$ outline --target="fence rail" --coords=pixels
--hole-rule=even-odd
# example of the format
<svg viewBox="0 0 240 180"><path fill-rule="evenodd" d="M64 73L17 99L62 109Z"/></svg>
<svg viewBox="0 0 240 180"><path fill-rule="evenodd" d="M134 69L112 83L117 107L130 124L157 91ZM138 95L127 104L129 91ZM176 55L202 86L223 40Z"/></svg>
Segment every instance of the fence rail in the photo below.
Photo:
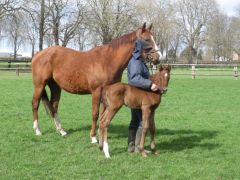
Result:
<svg viewBox="0 0 240 180"><path fill-rule="evenodd" d="M171 74L174 75L176 75L191 76L193 80L194 79L199 76L231 76L235 79L237 80L239 77L239 69L238 71L239 64L169 64L172 66L173 70ZM0 68L0 71L15 71L17 76L19 76L22 72L26 73L27 72L31 72L31 68L25 67L20 66L20 63L17 63L15 68ZM187 68L185 72L183 73L174 72L174 69L178 69L176 68L180 69ZM158 68L155 66L150 70L154 71ZM209 73L205 73L208 72L214 72L213 74ZM226 68L224 69L218 69L220 68ZM217 72L218 72L218 74L214 73ZM232 72L231 74L228 72Z"/></svg>
<svg viewBox="0 0 240 180"><path fill-rule="evenodd" d="M171 74L174 75L191 76L193 80L194 79L199 76L231 76L235 79L237 80L239 78L239 74L238 70L239 64L169 64L172 66L172 70L173 69ZM174 69L178 69L185 69L187 70L182 73L176 72L174 72ZM224 68L225 69L220 69L220 68ZM152 70L156 70L156 66L155 69Z"/></svg>

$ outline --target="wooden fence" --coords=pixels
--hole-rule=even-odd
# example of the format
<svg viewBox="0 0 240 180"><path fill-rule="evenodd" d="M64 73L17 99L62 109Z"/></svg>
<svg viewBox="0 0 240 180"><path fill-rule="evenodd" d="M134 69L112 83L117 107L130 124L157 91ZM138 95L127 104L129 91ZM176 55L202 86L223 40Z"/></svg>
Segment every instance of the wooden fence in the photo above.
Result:
<svg viewBox="0 0 240 180"><path fill-rule="evenodd" d="M170 64L172 67L172 75L183 76L189 76L193 79L197 78L199 76L231 76L235 79L237 80L239 78L239 74L238 69L239 65L237 64L189 64ZM19 76L21 72L22 73L30 73L31 71L30 65L26 66L25 64L16 63L14 68L1 68L0 66L0 71L15 71L17 76ZM149 69L153 72L156 71L156 66L155 66ZM177 70L182 70L180 69L184 69L184 71L179 71Z"/></svg>
<svg viewBox="0 0 240 180"><path fill-rule="evenodd" d="M239 64L169 64L172 66L172 70L171 74L173 75L182 76L191 76L192 79L194 79L201 76L210 76L208 77L215 76L231 76L235 79L237 80L239 77L239 69L238 71ZM153 71L157 70L156 69L156 67L151 70ZM184 71L177 71L180 69L184 69Z"/></svg>

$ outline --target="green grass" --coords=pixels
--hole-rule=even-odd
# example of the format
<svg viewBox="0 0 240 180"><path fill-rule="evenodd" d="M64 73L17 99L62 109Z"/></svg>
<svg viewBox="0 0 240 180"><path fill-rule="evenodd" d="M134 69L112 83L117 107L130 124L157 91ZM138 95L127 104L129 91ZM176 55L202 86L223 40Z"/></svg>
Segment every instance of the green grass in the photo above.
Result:
<svg viewBox="0 0 240 180"><path fill-rule="evenodd" d="M21 74L18 78L14 73L0 72L0 179L184 179L240 179L240 132L239 128L240 120L240 85L239 80L235 80L231 77L198 77L193 81L190 76L172 76L167 94L163 96L161 105L156 112L156 143L160 154L143 158L138 154L127 154L127 131L130 118L130 111L126 108L122 108L112 122L109 129L109 140L111 159L105 159L103 153L99 150L97 145L91 145L89 136L91 121L91 99L89 95L81 96L74 95L63 92L59 112L63 127L68 131L68 135L65 139L56 133L52 120L46 115L41 103L39 114L41 127L43 135L39 137L35 136L32 127L31 99L33 91L31 76L27 74ZM149 148L149 136L145 145Z"/></svg>

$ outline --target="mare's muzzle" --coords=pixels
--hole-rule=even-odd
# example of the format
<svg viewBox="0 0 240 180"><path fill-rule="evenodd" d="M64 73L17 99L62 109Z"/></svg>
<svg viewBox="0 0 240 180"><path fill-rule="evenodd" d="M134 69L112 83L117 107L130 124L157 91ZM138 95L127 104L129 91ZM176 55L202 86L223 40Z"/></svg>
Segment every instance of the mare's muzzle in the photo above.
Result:
<svg viewBox="0 0 240 180"><path fill-rule="evenodd" d="M154 65L156 65L160 63L160 59L159 61L160 56L158 52L159 51L151 51L147 53L147 60L151 61Z"/></svg>

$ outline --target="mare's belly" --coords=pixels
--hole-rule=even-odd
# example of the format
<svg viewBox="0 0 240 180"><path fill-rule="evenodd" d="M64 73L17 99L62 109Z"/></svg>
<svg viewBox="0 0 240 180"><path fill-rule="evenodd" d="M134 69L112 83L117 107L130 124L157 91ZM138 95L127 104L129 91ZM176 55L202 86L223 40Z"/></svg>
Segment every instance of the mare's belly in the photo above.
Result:
<svg viewBox="0 0 240 180"><path fill-rule="evenodd" d="M70 74L63 74L57 73L53 75L53 77L54 79L61 88L68 92L76 94L89 94L90 92L90 91L86 77L81 74L72 73Z"/></svg>

